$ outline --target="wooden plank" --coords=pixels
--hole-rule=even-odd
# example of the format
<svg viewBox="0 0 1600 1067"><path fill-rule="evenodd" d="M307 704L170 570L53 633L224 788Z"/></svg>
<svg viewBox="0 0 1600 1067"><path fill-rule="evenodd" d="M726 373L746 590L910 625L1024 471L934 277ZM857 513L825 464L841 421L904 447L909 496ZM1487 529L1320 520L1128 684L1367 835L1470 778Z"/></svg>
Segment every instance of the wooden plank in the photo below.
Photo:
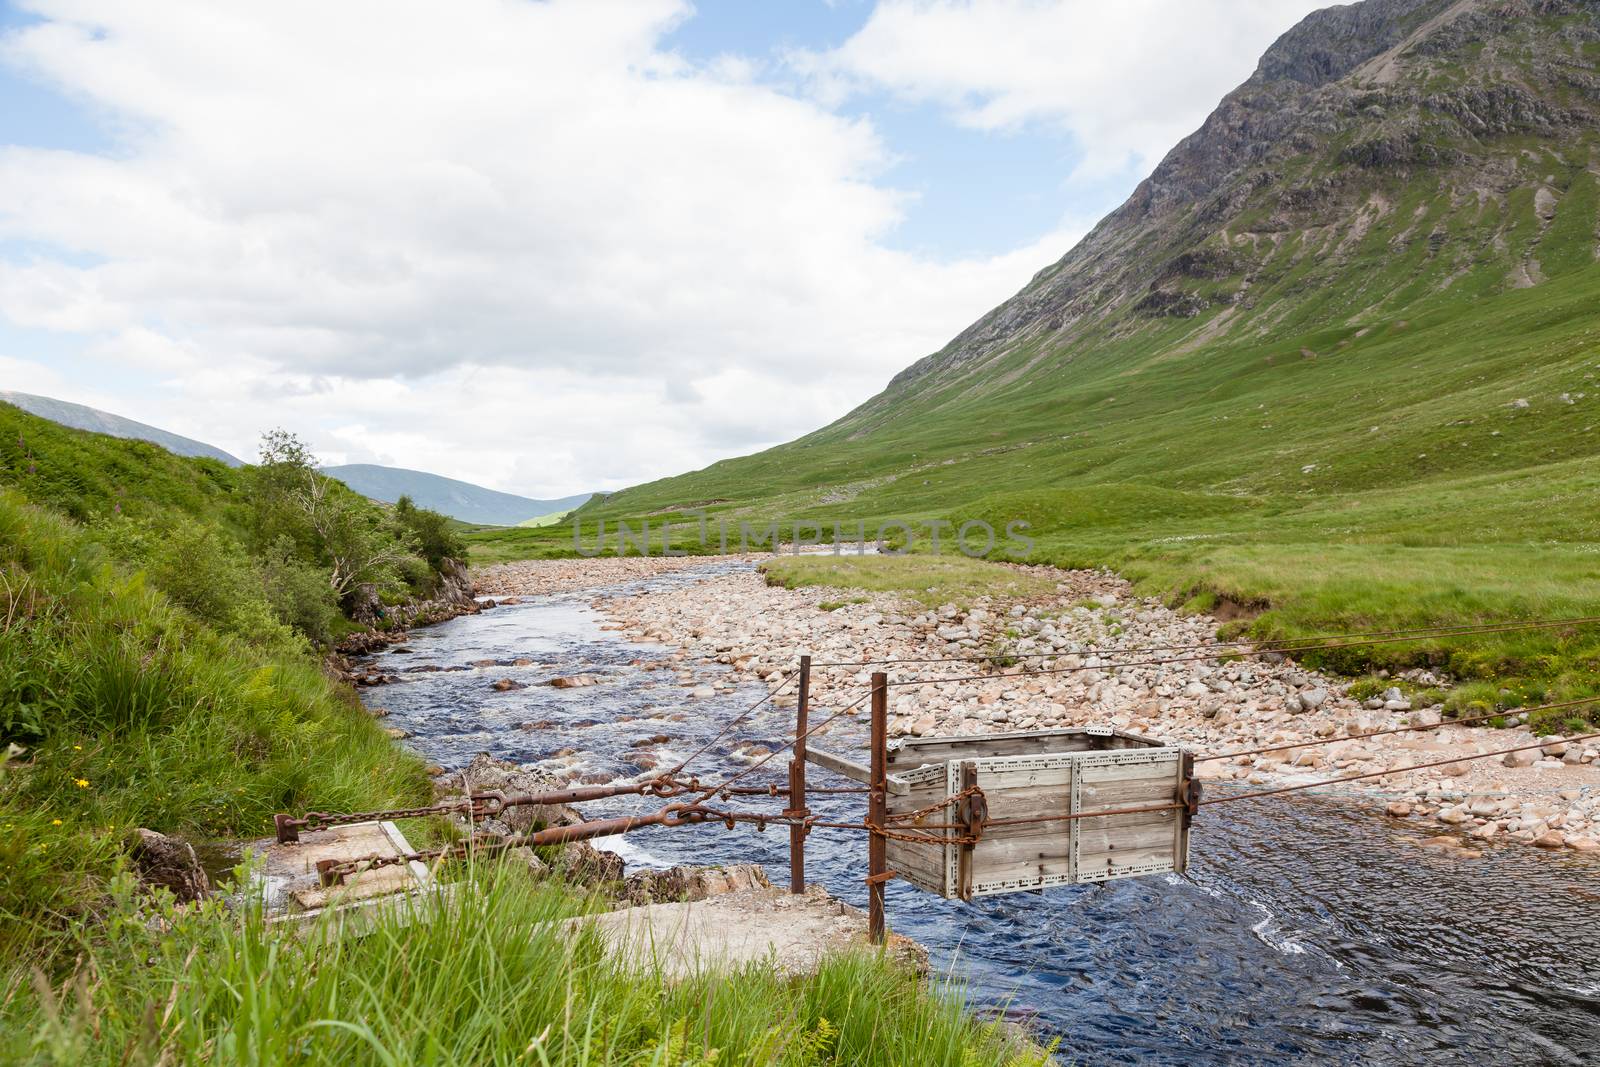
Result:
<svg viewBox="0 0 1600 1067"><path fill-rule="evenodd" d="M1081 856L1076 864L1064 852L1039 849L1025 854L1010 856L1002 862L980 858L983 842L975 851L975 866L981 866L982 877L974 881L973 896L980 896L1082 882L1100 881L1129 874L1167 873L1173 871L1170 834L1162 834L1158 844L1097 853Z"/></svg>
<svg viewBox="0 0 1600 1067"><path fill-rule="evenodd" d="M1177 818L1171 817L1162 822L1094 829L1080 826L1079 864L1101 859L1108 854L1118 854L1128 850L1157 849L1165 846L1170 851L1176 831Z"/></svg>
<svg viewBox="0 0 1600 1067"><path fill-rule="evenodd" d="M871 785L871 771L867 766L841 756L813 747L808 747L806 754L807 762L817 765L845 777L864 784ZM895 776L888 776L887 781L889 794L905 794L909 787L905 781Z"/></svg>
<svg viewBox="0 0 1600 1067"><path fill-rule="evenodd" d="M917 887L940 896L945 896L945 880L944 847L900 842L891 839L888 843L887 857L889 868Z"/></svg>
<svg viewBox="0 0 1600 1067"><path fill-rule="evenodd" d="M890 767L923 765L940 761L1019 755L1037 755L1139 748L1164 748L1163 742L1117 731L1106 734L1091 733L1083 726L1051 730L1002 732L954 737L904 738L889 754Z"/></svg>
<svg viewBox="0 0 1600 1067"><path fill-rule="evenodd" d="M1113 856L1096 857L1091 860L1081 859L1076 875L1076 880L1083 883L1108 880L1113 878L1162 873L1169 873L1174 871L1170 842L1164 845L1148 849L1126 852Z"/></svg>

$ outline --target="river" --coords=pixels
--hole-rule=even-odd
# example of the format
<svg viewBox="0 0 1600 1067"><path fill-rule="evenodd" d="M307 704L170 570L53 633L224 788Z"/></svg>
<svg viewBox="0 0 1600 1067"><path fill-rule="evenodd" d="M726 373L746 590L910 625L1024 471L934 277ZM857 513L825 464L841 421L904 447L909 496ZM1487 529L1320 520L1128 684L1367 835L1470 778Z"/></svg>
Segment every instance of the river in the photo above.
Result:
<svg viewBox="0 0 1600 1067"><path fill-rule="evenodd" d="M1022 1019L1063 1042L1063 1061L1085 1064L1600 1064L1600 868L1593 860L1512 846L1488 848L1481 859L1460 859L1417 847L1426 831L1400 828L1336 798L1305 795L1212 807L1195 820L1189 876L1161 876L979 900L971 904L943 900L891 882L886 903L891 927L927 946L936 969L964 985L974 1005ZM481 752L562 772L625 777L641 773L629 758L645 754L670 767L763 695L763 687L745 685L693 700L672 671L642 669L636 661L661 660L669 651L606 631L589 602L597 595L681 586L741 564L720 563L617 586L533 598L412 633L408 644L378 657L381 668L405 681L363 691L426 759L454 769ZM760 861L778 885L788 881L786 829L648 828L611 843L633 867ZM848 831L816 830L808 843L809 876L846 901L865 906L866 839ZM792 710L768 706L693 766L707 780L749 766L740 744L778 746L792 728ZM861 796L813 798L813 811L859 820ZM656 802L620 799L584 806L594 816L621 814ZM536 683L580 672L598 675L600 685L563 690ZM779 781L788 757L779 755L751 779ZM524 690L494 691L502 677L529 684ZM705 663L696 672L709 681L727 668ZM813 768L814 784L849 784ZM848 739L835 734L828 747L849 750Z"/></svg>

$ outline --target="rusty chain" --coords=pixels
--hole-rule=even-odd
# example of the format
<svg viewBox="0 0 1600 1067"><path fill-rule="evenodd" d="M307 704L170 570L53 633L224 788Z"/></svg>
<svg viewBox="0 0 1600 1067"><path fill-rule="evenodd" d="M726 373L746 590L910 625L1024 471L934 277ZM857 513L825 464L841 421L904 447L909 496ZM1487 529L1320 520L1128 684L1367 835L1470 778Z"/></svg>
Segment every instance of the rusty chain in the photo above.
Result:
<svg viewBox="0 0 1600 1067"><path fill-rule="evenodd" d="M273 817L278 843L297 843L299 833L324 831L333 827L371 821L420 818L436 815L461 814L474 821L498 816L509 808L526 805L557 806L627 795L637 795L666 799L692 792L721 796L725 800L735 796L787 796L790 791L787 786L776 784L741 786L726 784L709 793L696 776L684 781L667 774L640 783L562 789L541 793L508 795L498 790L475 792L466 797L448 798L432 805L351 813L308 812L298 818L281 813ZM868 792L867 787L812 787L809 793L850 794Z"/></svg>
<svg viewBox="0 0 1600 1067"><path fill-rule="evenodd" d="M983 790L976 786L970 786L958 792L935 804L906 813L891 814L887 816L887 820L892 823L915 822L952 804L958 804L969 797L983 796Z"/></svg>

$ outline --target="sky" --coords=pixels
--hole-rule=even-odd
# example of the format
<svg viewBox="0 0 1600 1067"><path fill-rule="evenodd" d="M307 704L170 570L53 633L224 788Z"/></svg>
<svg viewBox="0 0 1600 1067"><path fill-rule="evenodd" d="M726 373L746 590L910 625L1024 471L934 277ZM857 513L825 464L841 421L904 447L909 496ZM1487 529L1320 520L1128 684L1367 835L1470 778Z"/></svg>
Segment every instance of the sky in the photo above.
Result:
<svg viewBox="0 0 1600 1067"><path fill-rule="evenodd" d="M326 0L0 0L0 387L92 405L254 458L260 433L278 426L297 432L326 463L363 462L417 468L537 498L613 490L789 440L840 417L1058 259L1239 82L1273 40L1319 4L1294 0Z"/></svg>

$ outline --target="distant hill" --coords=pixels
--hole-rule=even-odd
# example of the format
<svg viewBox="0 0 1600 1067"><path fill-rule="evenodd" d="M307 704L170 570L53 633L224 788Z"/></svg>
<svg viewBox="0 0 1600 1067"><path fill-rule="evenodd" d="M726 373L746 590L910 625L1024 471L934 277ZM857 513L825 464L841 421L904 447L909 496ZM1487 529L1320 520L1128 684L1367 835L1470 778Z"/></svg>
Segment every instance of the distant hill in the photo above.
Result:
<svg viewBox="0 0 1600 1067"><path fill-rule="evenodd" d="M119 438L145 440L156 444L180 456L214 458L232 467L243 466L242 461L221 449L145 424L83 405L31 394L0 390L0 400L32 414L71 428L110 435Z"/></svg>
<svg viewBox="0 0 1600 1067"><path fill-rule="evenodd" d="M505 526L514 526L530 519L568 511L586 502L592 494L585 493L558 499L540 500L492 490L470 483L420 471L369 464L348 464L323 468L326 473L342 481L352 489L373 499L393 503L402 495L409 496L414 503L468 523Z"/></svg>

